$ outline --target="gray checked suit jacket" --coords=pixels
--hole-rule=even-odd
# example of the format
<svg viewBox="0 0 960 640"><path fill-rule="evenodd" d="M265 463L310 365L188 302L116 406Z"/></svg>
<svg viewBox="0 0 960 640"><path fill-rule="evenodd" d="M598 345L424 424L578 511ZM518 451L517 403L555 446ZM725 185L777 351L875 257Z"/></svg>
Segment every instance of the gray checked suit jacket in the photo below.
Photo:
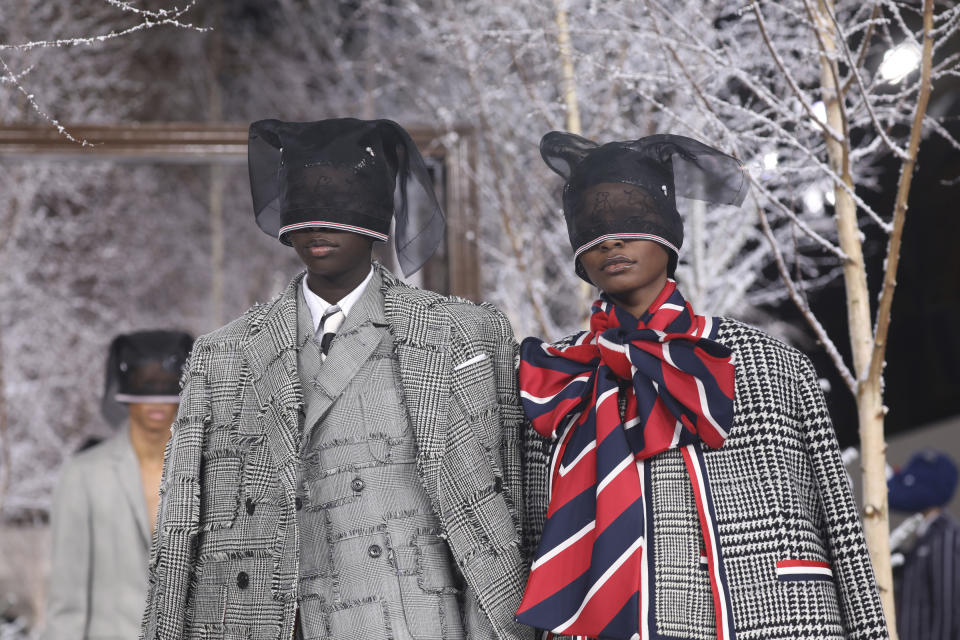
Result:
<svg viewBox="0 0 960 640"><path fill-rule="evenodd" d="M230 324L197 340L184 375L180 409L166 453L158 522L150 558L150 585L141 637L150 640L210 639L287 640L294 634L300 540L294 509L304 402L296 365L297 293L302 273L274 301L256 306ZM467 589L481 608L498 638L530 638L532 631L513 622L528 570L519 542L524 508L521 486L520 453L522 417L514 373L515 344L508 320L493 307L409 287L377 264L383 283L384 311L395 342L403 391L418 446L417 468Z"/></svg>

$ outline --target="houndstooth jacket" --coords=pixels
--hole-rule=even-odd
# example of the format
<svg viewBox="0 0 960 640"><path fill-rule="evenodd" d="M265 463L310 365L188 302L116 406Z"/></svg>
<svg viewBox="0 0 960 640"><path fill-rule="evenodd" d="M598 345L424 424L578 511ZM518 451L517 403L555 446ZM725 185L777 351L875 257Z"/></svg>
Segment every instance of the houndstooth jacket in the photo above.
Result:
<svg viewBox="0 0 960 640"><path fill-rule="evenodd" d="M296 616L299 540L294 497L298 477L303 397L296 365L297 295L302 273L274 301L253 307L245 315L217 331L197 339L184 377L180 409L166 453L159 516L150 559L150 587L141 638L149 640L290 640ZM395 342L403 395L418 446L417 467L462 578L499 639L528 638L533 632L513 621L528 571L520 543L524 505L521 483L520 445L522 417L514 372L515 343L508 320L493 307L410 287L377 264L383 283L384 309ZM236 562L236 576L228 580L206 580L202 569L204 562ZM195 624L190 612L213 607L223 612L220 624Z"/></svg>
<svg viewBox="0 0 960 640"><path fill-rule="evenodd" d="M733 622L738 640L816 639L821 640L884 640L888 635L857 511L840 457L836 438L812 364L806 356L767 335L733 319L722 318L717 340L733 350L736 364L734 424L722 449L704 448L733 608ZM654 524L655 612L658 638L716 639L709 579L700 559L702 545L692 491L678 450L670 450L652 458L651 498ZM528 427L525 432L525 467L527 522L524 546L535 552L547 512L550 443Z"/></svg>

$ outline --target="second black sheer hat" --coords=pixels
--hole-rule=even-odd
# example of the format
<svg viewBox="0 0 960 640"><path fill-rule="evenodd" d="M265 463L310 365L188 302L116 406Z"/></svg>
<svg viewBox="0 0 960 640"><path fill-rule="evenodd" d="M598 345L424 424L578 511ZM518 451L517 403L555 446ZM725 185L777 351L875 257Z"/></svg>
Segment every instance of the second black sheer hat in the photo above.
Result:
<svg viewBox="0 0 960 640"><path fill-rule="evenodd" d="M631 141L616 141L602 145L571 133L552 131L543 137L540 144L541 154L547 165L566 180L563 195L563 208L570 241L574 251L576 272L584 280L590 282L579 260L580 254L608 238L645 239L659 243L667 250L669 258L668 274L673 276L683 241L683 224L675 202L677 196L719 204L741 205L749 188L740 162L731 156L690 138L668 134L658 134Z"/></svg>
<svg viewBox="0 0 960 640"><path fill-rule="evenodd" d="M388 238L391 220L395 219L395 246L401 269L406 276L416 272L437 249L444 237L444 218L423 159L407 131L393 121L340 118L309 122L257 121L250 125L248 163L256 222L263 231L289 245L288 232L314 227L351 231L385 242Z"/></svg>
<svg viewBox="0 0 960 640"><path fill-rule="evenodd" d="M185 332L169 330L150 330L117 335L111 343L107 359L104 392L101 402L101 412L108 422L116 426L127 417L126 404L133 402L152 403L179 403L179 380L193 344L193 337Z"/></svg>

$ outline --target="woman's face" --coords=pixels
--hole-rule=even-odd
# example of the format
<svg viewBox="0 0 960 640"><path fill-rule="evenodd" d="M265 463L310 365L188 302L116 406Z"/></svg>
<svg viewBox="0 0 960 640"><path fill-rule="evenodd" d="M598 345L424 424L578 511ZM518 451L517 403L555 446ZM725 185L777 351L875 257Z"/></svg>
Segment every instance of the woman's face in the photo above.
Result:
<svg viewBox="0 0 960 640"><path fill-rule="evenodd" d="M614 238L603 242L582 253L579 258L590 280L599 288L608 294L617 297L628 296L632 293L651 287L656 287L658 292L666 280L669 257L667 250L657 242L637 239L620 239Z"/></svg>

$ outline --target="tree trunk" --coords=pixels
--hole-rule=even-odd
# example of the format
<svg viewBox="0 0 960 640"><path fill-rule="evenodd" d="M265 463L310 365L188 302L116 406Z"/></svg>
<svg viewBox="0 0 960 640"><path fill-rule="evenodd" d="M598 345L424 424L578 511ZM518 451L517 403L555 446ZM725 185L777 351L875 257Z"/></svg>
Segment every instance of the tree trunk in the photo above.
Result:
<svg viewBox="0 0 960 640"><path fill-rule="evenodd" d="M851 170L850 144L837 64L836 34L831 16L833 11L832 0L818 0L815 14L822 52L820 57L822 98L825 104L828 127L843 134L841 143L825 135L830 166L843 181L834 185L836 221L840 246L849 258L843 266L850 343L853 356L853 368L857 383L857 402L863 483L863 526L891 639L897 640L890 557L889 530L885 468L884 415L881 380L867 377L874 345L868 287L856 204L850 194L854 188Z"/></svg>
<svg viewBox="0 0 960 640"><path fill-rule="evenodd" d="M210 166L208 193L208 206L210 237L211 297L210 319L214 328L224 324L225 274L224 264L225 248L223 212L224 176L224 167L215 161ZM212 5L214 30L209 42L208 121L221 123L223 110L219 79L222 60L222 45L221 31L222 3L217 0Z"/></svg>
<svg viewBox="0 0 960 640"><path fill-rule="evenodd" d="M565 125L568 132L578 135L582 135L582 129L579 111L576 83L575 66L573 61L567 10L565 0L554 0L556 25L563 80L563 96L565 107ZM594 298L594 287L588 283L581 282L579 288L579 295L581 304L583 323L586 324L590 315L590 308Z"/></svg>
<svg viewBox="0 0 960 640"><path fill-rule="evenodd" d="M562 68L563 86L563 96L566 109L565 126L570 133L581 135L582 131L578 103L576 84L575 67L573 62L567 11L564 0L554 0L555 12L555 17L558 33L558 42Z"/></svg>
<svg viewBox="0 0 960 640"><path fill-rule="evenodd" d="M10 484L12 459L10 453L10 443L6 402L5 379L3 365L2 343L0 343L0 517L2 515Z"/></svg>

